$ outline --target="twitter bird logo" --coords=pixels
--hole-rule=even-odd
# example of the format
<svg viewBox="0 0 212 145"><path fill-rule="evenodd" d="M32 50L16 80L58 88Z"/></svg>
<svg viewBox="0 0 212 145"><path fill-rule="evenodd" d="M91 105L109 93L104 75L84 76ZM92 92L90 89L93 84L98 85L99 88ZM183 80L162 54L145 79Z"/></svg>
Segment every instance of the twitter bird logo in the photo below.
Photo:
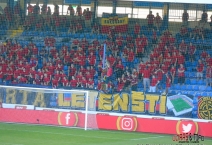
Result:
<svg viewBox="0 0 212 145"><path fill-rule="evenodd" d="M191 125L190 123L186 125L182 124L183 131L181 132L186 133L190 132L190 131L192 127L192 123Z"/></svg>

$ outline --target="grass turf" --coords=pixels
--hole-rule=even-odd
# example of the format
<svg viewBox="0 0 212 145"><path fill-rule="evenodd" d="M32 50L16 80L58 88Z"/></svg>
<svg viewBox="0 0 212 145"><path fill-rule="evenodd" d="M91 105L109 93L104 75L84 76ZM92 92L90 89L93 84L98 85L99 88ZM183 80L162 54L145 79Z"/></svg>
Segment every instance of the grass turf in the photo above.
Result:
<svg viewBox="0 0 212 145"><path fill-rule="evenodd" d="M85 131L82 129L71 128L67 128L51 126L32 125L20 124L16 124L0 123L0 145L133 145L160 144L180 144L171 140L173 135L153 134L148 133L128 132L115 131L97 130L89 130ZM205 138L205 140L200 142L200 144L211 145L212 141L212 138Z"/></svg>
<svg viewBox="0 0 212 145"><path fill-rule="evenodd" d="M184 110L187 109L191 108L191 106L181 98L179 98L175 99L171 100L171 101L174 106L176 111L179 112Z"/></svg>

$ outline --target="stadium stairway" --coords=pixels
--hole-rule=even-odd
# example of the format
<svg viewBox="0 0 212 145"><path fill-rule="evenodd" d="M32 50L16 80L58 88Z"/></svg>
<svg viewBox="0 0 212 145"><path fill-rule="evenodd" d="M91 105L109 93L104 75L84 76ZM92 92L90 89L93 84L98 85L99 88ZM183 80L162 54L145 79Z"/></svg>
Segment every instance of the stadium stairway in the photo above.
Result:
<svg viewBox="0 0 212 145"><path fill-rule="evenodd" d="M24 30L20 27L16 30L8 30L7 33L11 38L13 38L17 36L18 35L22 34Z"/></svg>

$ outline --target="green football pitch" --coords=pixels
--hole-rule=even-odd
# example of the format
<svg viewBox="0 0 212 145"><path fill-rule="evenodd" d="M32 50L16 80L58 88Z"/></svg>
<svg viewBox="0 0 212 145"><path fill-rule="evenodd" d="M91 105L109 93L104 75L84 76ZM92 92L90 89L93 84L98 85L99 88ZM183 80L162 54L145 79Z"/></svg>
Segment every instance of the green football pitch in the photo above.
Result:
<svg viewBox="0 0 212 145"><path fill-rule="evenodd" d="M174 106L176 111L179 112L185 110L183 109L188 109L192 107L185 101L181 98L179 98L175 99L171 100L171 101Z"/></svg>
<svg viewBox="0 0 212 145"><path fill-rule="evenodd" d="M16 124L0 123L0 145L148 145L157 145L161 144L165 145L175 145L180 143L172 141L172 135L154 134L147 133L127 132L116 131L98 130L88 130L86 131L82 129L70 128L56 127L52 126L30 125L20 124ZM200 144L208 145L212 145L212 138L205 138L204 141L201 141Z"/></svg>

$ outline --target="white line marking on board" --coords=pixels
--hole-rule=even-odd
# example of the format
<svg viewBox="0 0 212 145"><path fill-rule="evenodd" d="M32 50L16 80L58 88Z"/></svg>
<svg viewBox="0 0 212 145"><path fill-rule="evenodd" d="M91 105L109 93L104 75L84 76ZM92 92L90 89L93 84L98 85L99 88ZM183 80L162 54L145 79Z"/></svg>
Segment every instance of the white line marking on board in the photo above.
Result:
<svg viewBox="0 0 212 145"><path fill-rule="evenodd" d="M31 132L36 133L51 134L59 135L72 136L77 136L91 138L96 138L109 139L118 140L121 138L113 138L109 137L111 138L103 137L91 136L83 135L69 134L71 133L66 134L60 133L46 132L37 131L25 130L18 130L14 129L0 128L0 130L8 130L17 131L22 132L20 131L25 132ZM124 140L133 140L133 139L121 139ZM144 140L145 139L152 138L150 137L146 138L143 138ZM153 138L157 138L159 136L154 136L156 137L152 137ZM141 137L140 139L139 137L139 139L136 140L143 139ZM135 141L136 139L134 139ZM11 145L13 145L12 143Z"/></svg>
<svg viewBox="0 0 212 145"><path fill-rule="evenodd" d="M157 136L153 137L150 137L142 138L130 139L133 140L142 140L146 139L159 138L166 137L164 136Z"/></svg>

